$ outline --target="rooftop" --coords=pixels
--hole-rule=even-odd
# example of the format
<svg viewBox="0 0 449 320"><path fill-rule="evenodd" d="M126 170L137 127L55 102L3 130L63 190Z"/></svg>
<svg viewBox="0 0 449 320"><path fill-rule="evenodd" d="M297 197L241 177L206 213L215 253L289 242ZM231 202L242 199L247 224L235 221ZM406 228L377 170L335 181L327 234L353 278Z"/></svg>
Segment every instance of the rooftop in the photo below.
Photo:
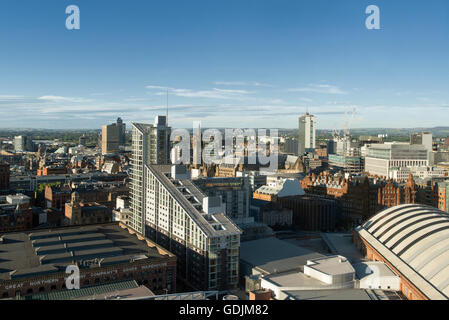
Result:
<svg viewBox="0 0 449 320"><path fill-rule="evenodd" d="M372 300L369 294L365 290L357 289L338 289L336 290L313 290L285 291L286 296L285 300Z"/></svg>
<svg viewBox="0 0 449 320"><path fill-rule="evenodd" d="M381 277L397 277L397 276L385 263L378 261L364 261L366 262L361 262L353 265L354 269L355 269L357 278L360 279L371 276L375 275Z"/></svg>
<svg viewBox="0 0 449 320"><path fill-rule="evenodd" d="M399 272L429 299L449 299L449 280L447 276L449 269L449 214L431 206L412 204L407 204L389 208L380 212L356 229L360 236L367 242Z"/></svg>
<svg viewBox="0 0 449 320"><path fill-rule="evenodd" d="M350 262L346 258L342 256L336 255L337 256L326 257L310 260L306 263L308 267L325 274L330 275L337 275L351 273L356 273Z"/></svg>
<svg viewBox="0 0 449 320"><path fill-rule="evenodd" d="M142 293L142 295L151 295L152 293L148 288L142 289L134 279L130 281L124 281L113 283L80 288L79 290L60 290L47 293L42 293L24 297L25 300L105 300L110 299L113 295L117 300L118 297L125 298L131 298L137 294Z"/></svg>
<svg viewBox="0 0 449 320"><path fill-rule="evenodd" d="M38 276L50 273L60 272L75 261L79 264L89 261L97 261L89 267L91 268L127 262L143 259L153 259L157 260L165 256L174 256L156 245L150 247L145 240L138 240L136 236L131 234L116 223L76 227L67 227L41 230L32 232L19 232L0 234L0 280L9 280L23 277Z"/></svg>
<svg viewBox="0 0 449 320"><path fill-rule="evenodd" d="M175 180L170 177L171 173L171 166L167 165L149 165L147 167L160 183L167 189L170 194L187 213L193 221L195 221L202 230L204 232L210 237L225 235L235 235L243 233L224 213L210 214L205 213L202 208L203 200L206 196L202 191L189 180Z"/></svg>
<svg viewBox="0 0 449 320"><path fill-rule="evenodd" d="M306 264L308 260L323 257L324 255L307 249L296 246L290 243L273 237L270 237L251 241L241 242L240 251L240 259L254 268L256 268L262 273L266 274L279 273L294 270L300 270Z"/></svg>

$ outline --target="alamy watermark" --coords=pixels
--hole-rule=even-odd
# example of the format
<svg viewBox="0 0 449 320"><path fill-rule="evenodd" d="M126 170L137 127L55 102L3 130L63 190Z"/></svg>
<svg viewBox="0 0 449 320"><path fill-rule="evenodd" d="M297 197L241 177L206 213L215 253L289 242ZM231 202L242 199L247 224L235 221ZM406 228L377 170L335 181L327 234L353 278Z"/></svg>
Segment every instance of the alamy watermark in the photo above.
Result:
<svg viewBox="0 0 449 320"><path fill-rule="evenodd" d="M66 269L65 273L70 275L66 278L66 280L65 285L68 290L79 290L80 288L80 270L78 266L76 265L70 265L66 267Z"/></svg>
<svg viewBox="0 0 449 320"><path fill-rule="evenodd" d="M193 129L193 137L187 129L176 129L171 134L170 140L173 144L171 155L171 160L173 164L214 165L225 164L234 165L245 164L254 165L258 164L266 168L267 171L276 171L278 168L278 144L279 138L277 129L270 129L267 136L267 129L224 129L224 133L217 129L209 129L205 130L201 133L199 127L194 122ZM194 150L192 159L191 154L190 150Z"/></svg>
<svg viewBox="0 0 449 320"><path fill-rule="evenodd" d="M80 23L81 19L80 14L80 10L79 6L75 5L69 5L66 9L66 14L69 15L66 19L65 25L68 30L80 30ZM374 5L368 5L364 13L369 15L365 21L365 25L368 30L380 30L380 10L378 6Z"/></svg>
<svg viewBox="0 0 449 320"><path fill-rule="evenodd" d="M74 5L71 5L66 8L66 14L70 15L66 18L66 28L69 30L79 30L80 28L80 10L78 6Z"/></svg>

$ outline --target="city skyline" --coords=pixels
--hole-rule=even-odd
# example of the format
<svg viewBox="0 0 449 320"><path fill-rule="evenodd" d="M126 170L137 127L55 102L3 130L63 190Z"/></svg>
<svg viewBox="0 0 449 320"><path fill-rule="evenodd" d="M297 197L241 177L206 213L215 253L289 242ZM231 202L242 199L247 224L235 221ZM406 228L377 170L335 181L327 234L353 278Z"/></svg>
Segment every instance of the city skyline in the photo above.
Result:
<svg viewBox="0 0 449 320"><path fill-rule="evenodd" d="M321 0L313 3L294 1L239 2L235 1L213 2L199 1L188 5L179 1L163 2L134 1L134 5L116 3L76 1L50 1L38 4L28 0L26 5L6 1L0 5L0 37L3 41L0 84L0 108L2 115L0 127L94 129L120 116L128 126L132 122L151 122L156 115L165 114L167 90L169 95L169 122L172 127L191 127L192 121L201 120L204 127L242 127L295 128L298 117L307 110L318 117L317 129L340 128L346 112L358 107L352 126L356 128L395 127L403 128L444 126L448 122L449 94L447 76L449 69L448 55L449 4L441 0L426 5L407 1L375 1L380 8L381 30L366 30L365 25L367 1L348 1L344 3ZM78 5L81 13L81 29L69 31L65 28L65 8L72 4Z"/></svg>

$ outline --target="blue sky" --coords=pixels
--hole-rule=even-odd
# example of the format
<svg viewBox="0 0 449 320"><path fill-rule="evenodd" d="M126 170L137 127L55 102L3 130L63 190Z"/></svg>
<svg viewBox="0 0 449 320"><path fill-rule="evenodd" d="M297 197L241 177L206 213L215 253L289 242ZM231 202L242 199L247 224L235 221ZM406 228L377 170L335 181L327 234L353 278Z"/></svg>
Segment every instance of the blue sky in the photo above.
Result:
<svg viewBox="0 0 449 320"><path fill-rule="evenodd" d="M103 124L113 122L119 115L128 123L135 121L152 122L156 114L165 114L165 92L169 90L170 124L176 127L191 127L194 120L201 120L204 127L250 127L297 128L297 117L307 110L318 116L318 127L324 129L341 128L346 113L357 108L352 127L414 127L449 126L449 0L414 1L404 0L194 0L139 0L117 1L95 0L1 0L0 8L0 127L83 128L98 128ZM65 26L66 7L73 4L79 6L81 13L81 30L68 31ZM381 30L367 30L365 26L365 8L373 4L380 8Z"/></svg>

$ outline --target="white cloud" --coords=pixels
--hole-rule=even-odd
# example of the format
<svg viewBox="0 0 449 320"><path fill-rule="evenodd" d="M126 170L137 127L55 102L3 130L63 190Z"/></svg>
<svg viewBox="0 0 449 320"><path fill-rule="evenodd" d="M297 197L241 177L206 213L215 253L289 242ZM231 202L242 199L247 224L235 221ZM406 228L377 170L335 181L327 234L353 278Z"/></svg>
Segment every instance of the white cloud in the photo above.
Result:
<svg viewBox="0 0 449 320"><path fill-rule="evenodd" d="M257 82L234 81L218 81L214 82L215 85L232 86L245 86L264 87L272 87L274 86L269 84Z"/></svg>
<svg viewBox="0 0 449 320"><path fill-rule="evenodd" d="M24 96L12 95L0 95L0 101L6 101L17 100L21 100L25 98Z"/></svg>
<svg viewBox="0 0 449 320"><path fill-rule="evenodd" d="M48 95L46 96L42 96L36 99L50 102L73 102L77 103L82 102L89 102L93 100L84 99L84 98L65 97L61 96Z"/></svg>
<svg viewBox="0 0 449 320"><path fill-rule="evenodd" d="M288 89L288 91L293 92L311 92L315 93L332 94L346 94L348 93L336 86L325 84L310 84L310 85L306 87L294 88Z"/></svg>
<svg viewBox="0 0 449 320"><path fill-rule="evenodd" d="M191 98L200 98L223 99L237 99L241 98L246 95L251 94L252 92L245 90L225 89L221 89L215 88L208 90L179 89L175 88L159 86L150 85L145 87L148 89L155 90L168 90L172 94L176 96ZM167 93L159 91L154 94L159 95L163 95Z"/></svg>

